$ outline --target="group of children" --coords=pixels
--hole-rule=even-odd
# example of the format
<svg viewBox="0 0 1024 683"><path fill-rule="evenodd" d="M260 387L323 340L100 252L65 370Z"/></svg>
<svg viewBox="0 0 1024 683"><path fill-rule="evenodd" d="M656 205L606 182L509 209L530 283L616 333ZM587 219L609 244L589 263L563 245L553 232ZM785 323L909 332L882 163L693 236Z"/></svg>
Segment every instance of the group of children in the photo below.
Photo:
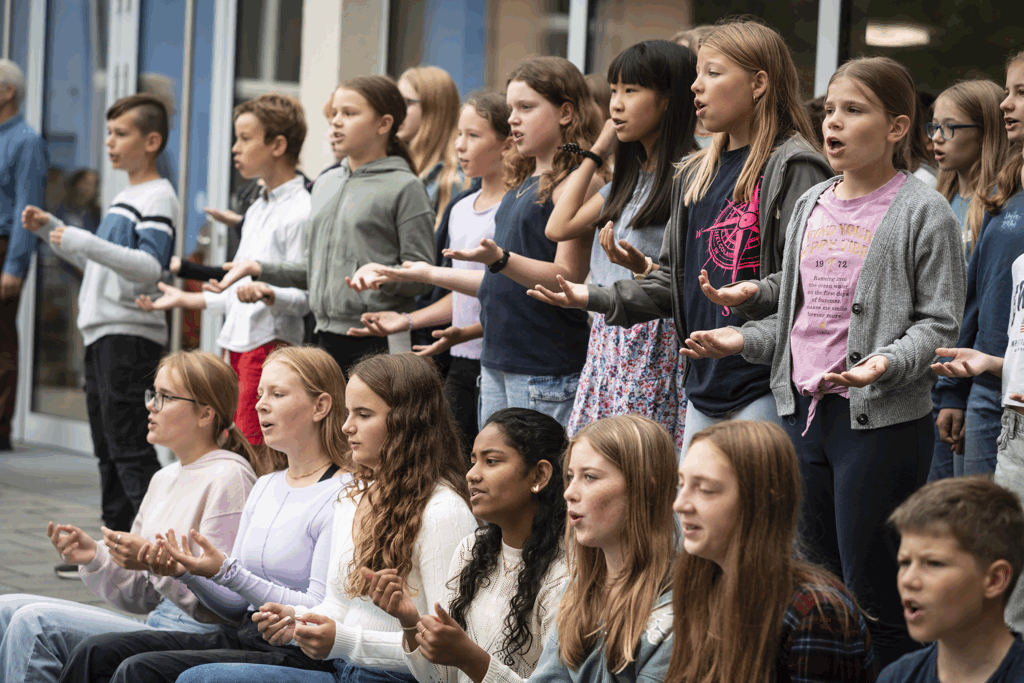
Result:
<svg viewBox="0 0 1024 683"><path fill-rule="evenodd" d="M1023 391L1019 385L1024 244L1019 238L1024 131L1024 52L1008 60L1005 90L988 81L959 82L940 95L927 125L912 74L894 59L862 57L843 64L828 83L819 149L788 47L773 28L747 20L723 23L680 44L647 40L622 51L609 66L610 106L604 123L581 72L563 58L532 57L513 69L504 95L481 93L461 103L448 75L420 66L398 80L369 75L342 82L325 107L337 162L307 188L295 169L307 127L297 102L268 94L236 108L234 159L239 172L262 183L232 263L202 272L208 292L186 293L164 283L179 210L171 188L154 170L167 133L166 110L147 95L125 98L108 111L110 161L130 176L95 235L66 226L36 207L25 209L24 224L85 270L79 324L85 337L90 419L104 486L104 540L67 523L49 526L53 544L93 590L124 610L149 614L146 624L100 610L22 595L0 597L0 664L9 680L356 681L873 681L1012 681L1024 672L1024 589L1014 589L1024 561ZM223 306L225 362L199 351L159 357L167 335L164 309ZM179 461L152 475L151 443L169 446ZM939 170L934 189L919 171L929 139ZM387 354L401 336L432 329L410 353ZM315 317L314 346L301 346L301 318Z"/></svg>

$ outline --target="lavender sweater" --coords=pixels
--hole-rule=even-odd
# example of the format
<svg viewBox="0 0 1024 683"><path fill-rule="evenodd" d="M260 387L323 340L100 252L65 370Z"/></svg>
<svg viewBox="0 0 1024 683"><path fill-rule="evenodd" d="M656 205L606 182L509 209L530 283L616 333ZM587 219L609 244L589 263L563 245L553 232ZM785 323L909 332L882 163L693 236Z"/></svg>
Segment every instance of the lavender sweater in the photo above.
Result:
<svg viewBox="0 0 1024 683"><path fill-rule="evenodd" d="M229 621L238 622L248 611L268 602L307 606L318 605L324 598L334 516L334 502L351 476L345 474L302 488L294 488L286 482L286 471L278 471L259 478L245 504L234 547L218 573L211 580L186 573L179 578L211 610Z"/></svg>

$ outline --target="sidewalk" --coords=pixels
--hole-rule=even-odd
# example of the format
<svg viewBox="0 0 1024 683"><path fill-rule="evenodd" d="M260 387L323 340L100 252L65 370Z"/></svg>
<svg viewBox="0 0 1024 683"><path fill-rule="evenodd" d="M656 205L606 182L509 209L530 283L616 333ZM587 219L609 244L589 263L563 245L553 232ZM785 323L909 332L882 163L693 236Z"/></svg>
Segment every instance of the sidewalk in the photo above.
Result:
<svg viewBox="0 0 1024 683"><path fill-rule="evenodd" d="M95 460L89 456L18 444L13 453L0 453L0 593L28 593L70 600L84 604L113 608L88 590L80 580L64 580L56 578L53 569L61 560L46 535L47 522L76 524L96 539L101 538L99 475Z"/></svg>

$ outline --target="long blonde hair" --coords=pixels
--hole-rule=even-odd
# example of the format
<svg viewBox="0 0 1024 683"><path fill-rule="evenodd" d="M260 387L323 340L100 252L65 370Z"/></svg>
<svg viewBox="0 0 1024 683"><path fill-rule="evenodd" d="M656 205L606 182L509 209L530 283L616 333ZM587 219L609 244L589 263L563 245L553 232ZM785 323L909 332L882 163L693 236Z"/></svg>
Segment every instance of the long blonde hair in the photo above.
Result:
<svg viewBox="0 0 1024 683"><path fill-rule="evenodd" d="M445 70L432 66L417 66L406 70L398 80L405 80L417 92L422 113L421 125L409 143L410 152L423 179L427 177L438 162L442 162L442 169L437 179L439 189L437 215L438 223L452 195L452 188L458 181L459 165L455 148L455 141L460 110L460 96L454 80Z"/></svg>
<svg viewBox="0 0 1024 683"><path fill-rule="evenodd" d="M738 484L740 502L724 565L683 552L676 563L673 591L673 651L666 679L667 683L726 683L774 680L775 658L784 618L797 590L811 590L816 600L824 600L832 607L837 618L827 621L849 639L858 623L858 607L836 578L823 569L794 557L802 482L794 446L781 428L768 422L725 421L700 431L692 443L707 442L729 462Z"/></svg>
<svg viewBox="0 0 1024 683"><path fill-rule="evenodd" d="M623 568L609 588L603 550L580 546L572 529L567 529L565 545L572 574L560 604L557 620L559 654L570 668L577 669L595 646L603 629L608 671L618 674L634 660L634 653L657 599L670 586L672 565L678 546L678 533L671 509L676 489L677 453L672 439L660 424L635 414L600 419L583 427L571 441L563 459L563 473L569 465L573 448L583 439L623 473L627 498L626 513L622 535Z"/></svg>
<svg viewBox="0 0 1024 683"><path fill-rule="evenodd" d="M977 244L984 218L985 202L989 194L987 190L995 181L1006 160L1009 149L1009 143L1004 130L1000 105L1003 95L1002 88L993 81L985 79L959 81L941 93L939 99L946 98L966 116L970 123L981 127L981 148L979 156L967 173L973 180L973 190L967 195L959 185L958 173L951 170L939 170L936 189L950 202L958 192L970 202L963 230L971 235L972 246Z"/></svg>
<svg viewBox="0 0 1024 683"><path fill-rule="evenodd" d="M1008 154L1009 158L1000 171L996 180L986 194L986 209L993 214L1001 212L1006 203L1021 189L1022 185L1021 173L1024 166L1024 156L1022 156L1022 142L1018 141L1010 147ZM1006 71L1024 60L1024 51L1019 51L1008 58L1006 65Z"/></svg>
<svg viewBox="0 0 1024 683"><path fill-rule="evenodd" d="M523 82L555 107L560 107L566 103L571 105L572 115L569 123L561 127L562 143L573 143L588 150L599 134L601 127L586 80L577 67L562 57L536 57L525 61L513 70L506 84L516 81ZM578 164L577 158L559 148L555 153L552 169L541 176L537 191L537 203L542 204L548 200L555 187L570 174ZM521 184L536 171L536 161L535 157L523 157L514 146L505 156L505 179L507 188L511 189Z"/></svg>
<svg viewBox="0 0 1024 683"><path fill-rule="evenodd" d="M166 369L181 383L181 388L197 402L193 407L208 406L213 410L212 436L217 446L246 458L258 476L274 471L273 463L268 461L263 454L253 447L234 423L239 397L238 379L233 369L220 358L208 352L196 350L182 350L168 354L161 359L157 370Z"/></svg>
<svg viewBox="0 0 1024 683"><path fill-rule="evenodd" d="M766 72L768 86L761 97L753 103L753 117L750 134L750 153L742 169L733 193L733 202L750 202L763 170L780 137L800 134L807 140L815 139L811 124L799 93L798 74L788 46L775 30L755 21L747 19L720 24L701 43L701 47L712 47L743 68L753 73ZM721 156L728 144L729 136L725 132L716 134L708 147L690 156L680 164L680 172L689 174L684 197L685 204L691 205L703 198L714 181Z"/></svg>

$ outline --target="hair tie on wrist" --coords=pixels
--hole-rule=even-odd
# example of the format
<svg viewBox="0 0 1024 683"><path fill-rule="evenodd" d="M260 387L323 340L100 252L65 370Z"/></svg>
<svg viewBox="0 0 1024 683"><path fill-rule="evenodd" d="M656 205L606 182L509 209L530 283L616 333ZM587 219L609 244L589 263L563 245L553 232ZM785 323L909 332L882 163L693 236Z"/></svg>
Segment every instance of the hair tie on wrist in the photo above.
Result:
<svg viewBox="0 0 1024 683"><path fill-rule="evenodd" d="M601 157L592 151L586 150L574 143L569 143L562 145L561 149L566 152L578 156L582 156L595 162L599 168L603 165L604 161Z"/></svg>
<svg viewBox="0 0 1024 683"><path fill-rule="evenodd" d="M408 323L408 331L412 331L414 327L413 321L410 314L408 313L403 312L402 315L407 319Z"/></svg>

